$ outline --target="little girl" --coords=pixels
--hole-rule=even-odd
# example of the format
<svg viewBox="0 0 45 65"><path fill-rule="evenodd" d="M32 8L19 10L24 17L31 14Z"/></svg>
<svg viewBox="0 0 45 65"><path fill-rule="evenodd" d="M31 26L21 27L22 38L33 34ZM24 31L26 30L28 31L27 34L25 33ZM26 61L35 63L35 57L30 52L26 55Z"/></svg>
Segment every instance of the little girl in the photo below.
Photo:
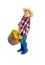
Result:
<svg viewBox="0 0 45 65"><path fill-rule="evenodd" d="M23 54L27 53L28 49L27 48L27 42L26 41L28 33L30 29L30 19L33 15L32 11L30 9L26 8L23 9L24 13L24 14L21 20L21 23L20 21L18 25L19 29L19 32L18 30L19 34L21 34L23 37L21 43L21 47L18 51L19 53L20 51L22 55Z"/></svg>

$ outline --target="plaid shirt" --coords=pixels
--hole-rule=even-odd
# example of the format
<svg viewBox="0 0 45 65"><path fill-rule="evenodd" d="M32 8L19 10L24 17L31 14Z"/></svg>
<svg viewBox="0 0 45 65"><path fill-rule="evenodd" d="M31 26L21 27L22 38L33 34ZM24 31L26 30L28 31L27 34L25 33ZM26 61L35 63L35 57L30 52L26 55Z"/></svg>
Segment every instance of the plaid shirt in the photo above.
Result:
<svg viewBox="0 0 45 65"><path fill-rule="evenodd" d="M27 36L30 26L30 18L28 17L24 17L23 15L23 18L21 20L20 30L23 29L22 33L21 33L23 36L24 32Z"/></svg>

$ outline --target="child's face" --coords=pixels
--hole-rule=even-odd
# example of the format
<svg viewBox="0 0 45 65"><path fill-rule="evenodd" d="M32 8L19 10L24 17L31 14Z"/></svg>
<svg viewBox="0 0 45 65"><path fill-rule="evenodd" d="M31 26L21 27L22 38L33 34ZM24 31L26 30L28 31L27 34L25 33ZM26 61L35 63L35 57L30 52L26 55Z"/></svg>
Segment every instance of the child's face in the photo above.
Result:
<svg viewBox="0 0 45 65"><path fill-rule="evenodd" d="M25 11L24 14L25 17L29 17L30 15L29 11Z"/></svg>

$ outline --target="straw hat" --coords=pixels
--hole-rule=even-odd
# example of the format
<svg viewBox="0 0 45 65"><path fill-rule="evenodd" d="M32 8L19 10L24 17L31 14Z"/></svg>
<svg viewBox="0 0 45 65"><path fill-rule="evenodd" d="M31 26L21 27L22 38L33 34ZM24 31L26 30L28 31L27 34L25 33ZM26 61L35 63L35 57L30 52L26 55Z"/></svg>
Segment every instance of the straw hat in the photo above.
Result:
<svg viewBox="0 0 45 65"><path fill-rule="evenodd" d="M33 15L33 13L31 9L29 8L23 8L24 13L26 11L28 11L30 13L30 17L34 16Z"/></svg>

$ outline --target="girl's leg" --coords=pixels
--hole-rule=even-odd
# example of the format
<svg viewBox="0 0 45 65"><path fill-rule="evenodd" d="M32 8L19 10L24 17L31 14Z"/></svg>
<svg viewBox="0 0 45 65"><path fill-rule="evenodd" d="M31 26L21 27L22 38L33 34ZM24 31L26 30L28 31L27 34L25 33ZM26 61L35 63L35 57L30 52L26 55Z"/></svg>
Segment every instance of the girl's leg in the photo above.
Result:
<svg viewBox="0 0 45 65"><path fill-rule="evenodd" d="M21 47L18 51L18 52L23 51L23 45L21 44L20 43Z"/></svg>
<svg viewBox="0 0 45 65"><path fill-rule="evenodd" d="M23 50L21 54L25 54L28 50L27 48L27 44L26 41L27 37L24 33L23 36L23 38L21 43L23 47Z"/></svg>

